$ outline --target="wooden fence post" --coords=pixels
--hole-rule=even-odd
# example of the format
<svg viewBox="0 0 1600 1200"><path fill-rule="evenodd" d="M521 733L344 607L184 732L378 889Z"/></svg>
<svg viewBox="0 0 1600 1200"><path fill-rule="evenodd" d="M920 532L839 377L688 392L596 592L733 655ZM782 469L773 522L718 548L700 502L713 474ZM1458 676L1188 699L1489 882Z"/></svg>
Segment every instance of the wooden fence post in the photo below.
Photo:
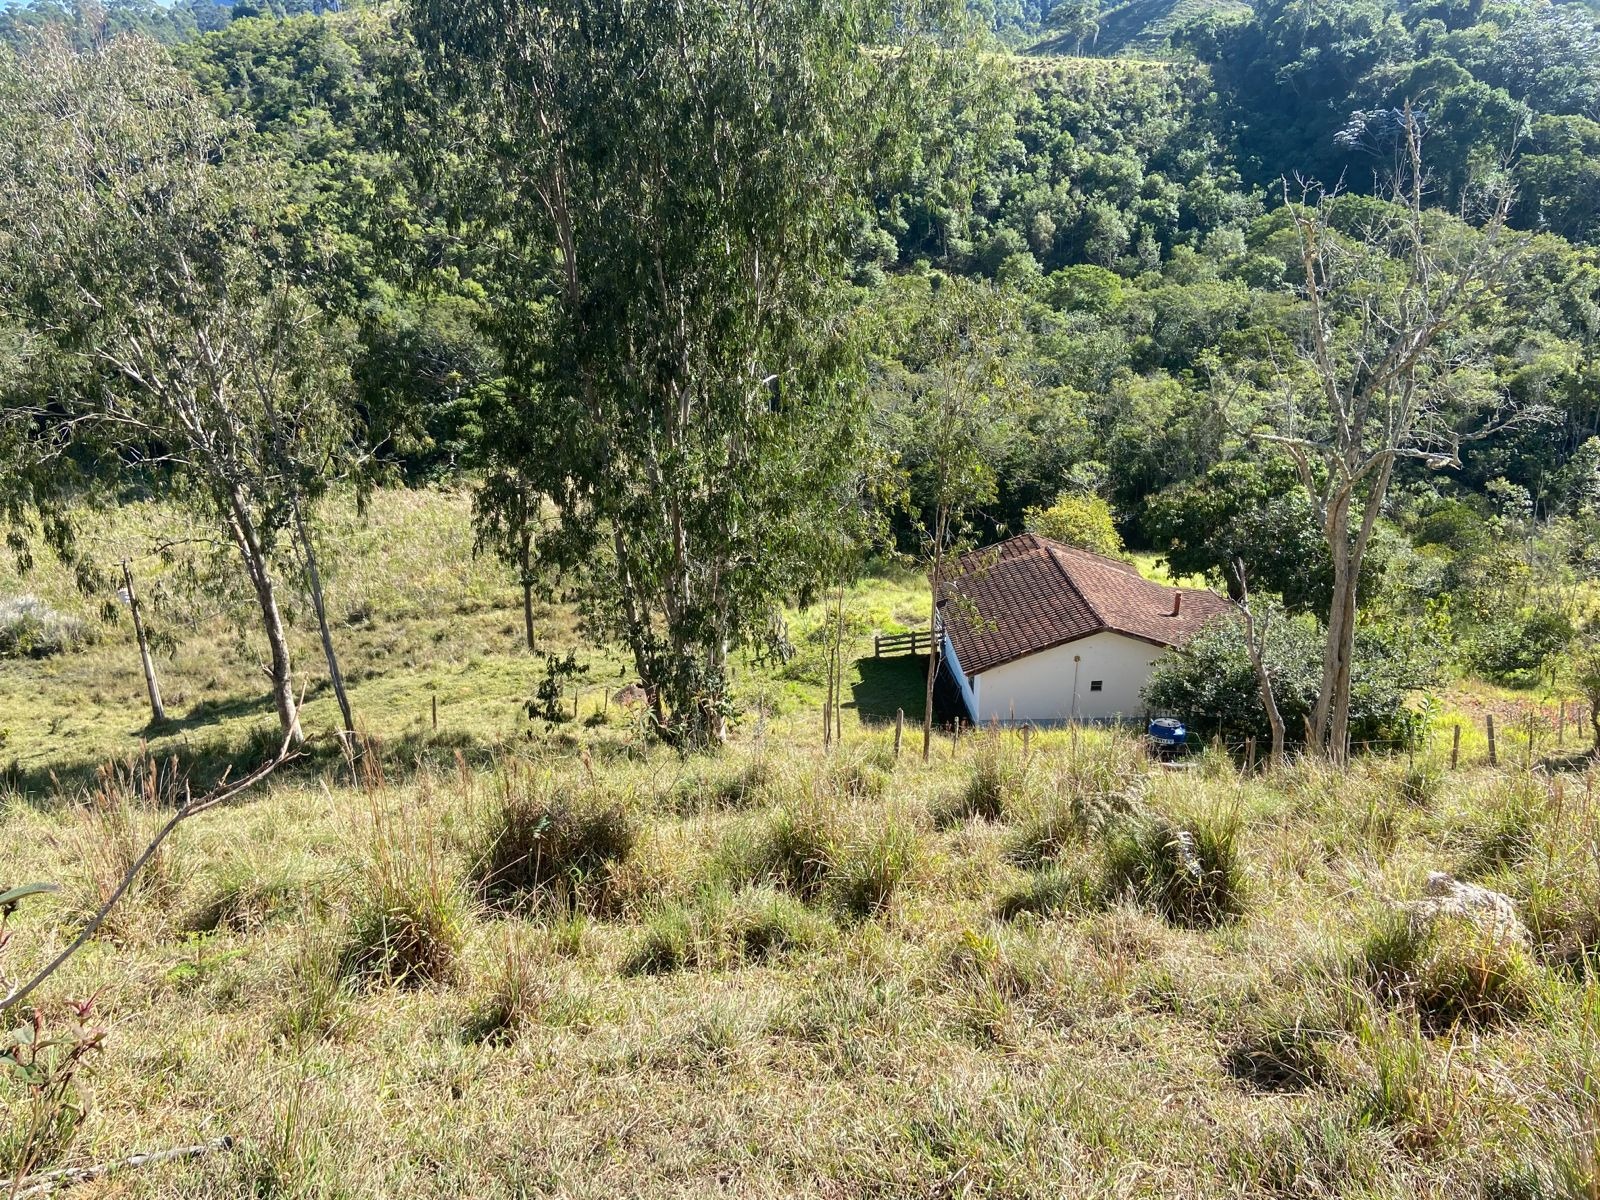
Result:
<svg viewBox="0 0 1600 1200"><path fill-rule="evenodd" d="M1246 770L1248 774L1254 774L1256 763L1256 739L1252 736L1246 738L1245 746L1246 758Z"/></svg>
<svg viewBox="0 0 1600 1200"><path fill-rule="evenodd" d="M1461 726L1459 722L1454 725L1450 761L1450 768L1453 772L1457 768L1461 739Z"/></svg>
<svg viewBox="0 0 1600 1200"><path fill-rule="evenodd" d="M896 759L900 758L904 726L904 709L897 709L894 739L894 754Z"/></svg>
<svg viewBox="0 0 1600 1200"><path fill-rule="evenodd" d="M438 729L438 707L437 694L432 695L432 728L435 733Z"/></svg>
<svg viewBox="0 0 1600 1200"><path fill-rule="evenodd" d="M1489 713L1485 717L1488 748L1488 759L1491 766L1498 766L1494 719L1493 714Z"/></svg>

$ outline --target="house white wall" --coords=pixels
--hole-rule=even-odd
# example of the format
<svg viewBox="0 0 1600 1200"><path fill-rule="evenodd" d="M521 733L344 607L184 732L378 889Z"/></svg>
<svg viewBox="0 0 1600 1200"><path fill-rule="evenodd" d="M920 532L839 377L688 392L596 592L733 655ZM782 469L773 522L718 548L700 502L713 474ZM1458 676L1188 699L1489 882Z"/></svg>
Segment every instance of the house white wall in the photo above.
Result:
<svg viewBox="0 0 1600 1200"><path fill-rule="evenodd" d="M1138 719L1147 709L1140 695L1154 663L1167 652L1163 647L1115 633L1102 632L986 670L971 680L980 723L1016 721L1053 722L1118 718ZM1101 680L1101 690L1093 691L1090 684ZM1076 709L1073 702L1075 680L1077 695Z"/></svg>

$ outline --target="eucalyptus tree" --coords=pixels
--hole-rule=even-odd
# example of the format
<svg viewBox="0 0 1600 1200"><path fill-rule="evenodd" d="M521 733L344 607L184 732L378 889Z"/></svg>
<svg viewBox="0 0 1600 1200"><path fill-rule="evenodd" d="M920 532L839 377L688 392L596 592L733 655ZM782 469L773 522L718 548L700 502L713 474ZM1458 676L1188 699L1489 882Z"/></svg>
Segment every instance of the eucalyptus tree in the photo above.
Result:
<svg viewBox="0 0 1600 1200"><path fill-rule="evenodd" d="M914 528L920 561L927 572L931 590L929 615L930 651L924 684L923 759L930 755L938 658L939 594L953 558L971 544L970 517L996 496L997 468L1014 433L1021 387L1017 359L1023 338L1015 297L986 282L937 276L927 283L908 284L909 300L892 316L889 340L897 355L885 364L881 381L903 486L900 501Z"/></svg>
<svg viewBox="0 0 1600 1200"><path fill-rule="evenodd" d="M544 517L542 492L528 473L527 464L543 457L544 445L539 426L529 421L538 417L537 406L526 404L516 390L501 382L479 388L480 449L476 457L480 476L473 500L476 551L489 550L516 571L521 589L525 647L530 654L537 650L534 616L534 592L540 581L537 547Z"/></svg>
<svg viewBox="0 0 1600 1200"><path fill-rule="evenodd" d="M849 241L884 170L899 163L932 77L949 63L927 36L934 13L878 0L714 0L688 5L662 0L410 0L406 8L416 49L401 136L425 159L423 176L461 217L463 237L491 261L482 284L493 296L491 327L538 436L517 471L549 502L555 525L541 540L540 558L558 568L579 567L591 614L627 645L669 737L688 743L717 742L726 733L730 652L768 628L776 605L815 584L825 564L828 523L863 436L862 370L841 296L850 265Z"/></svg>
<svg viewBox="0 0 1600 1200"><path fill-rule="evenodd" d="M28 383L11 414L38 461L67 442L94 456L102 484L121 471L139 474L194 507L237 552L267 641L272 698L286 738L300 739L299 716L276 562L284 537L297 537L321 608L306 512L343 456L351 424L339 402L347 382L344 342L290 268L292 226L277 169L246 154L225 124L153 43L130 37L77 51L49 33L0 60L0 267L6 273L5 318L25 332Z"/></svg>

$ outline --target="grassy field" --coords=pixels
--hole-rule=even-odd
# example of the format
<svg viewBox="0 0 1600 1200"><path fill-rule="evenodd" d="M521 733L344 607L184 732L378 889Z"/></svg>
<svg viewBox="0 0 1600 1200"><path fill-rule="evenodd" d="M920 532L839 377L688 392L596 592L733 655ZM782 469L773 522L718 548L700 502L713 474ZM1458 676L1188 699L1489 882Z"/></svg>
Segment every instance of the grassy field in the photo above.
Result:
<svg viewBox="0 0 1600 1200"><path fill-rule="evenodd" d="M776 670L740 667L745 716L725 754L687 759L647 743L615 707L594 715L622 662L595 650L585 722L529 721L525 708L541 665L519 649L518 597L500 567L471 557L463 497L436 493L382 497L369 518L336 521L330 592L363 723L384 748L357 784L325 753L179 829L111 923L41 994L45 1034L74 1027L69 1000L96 996L90 1021L106 1031L43 1128L30 1093L0 1075L0 1176L232 1136L232 1150L125 1173L80 1192L121 1196L1181 1196L1593 1197L1600 1140L1600 842L1587 763L1486 767L1475 751L1451 774L1441 741L1412 761L1369 757L1342 775L1308 762L1252 778L1214 751L1186 770L1162 769L1127 735L1094 731L1015 735L939 736L930 762L894 753L886 716L921 696L912 659L855 661L843 747L820 749L821 614L790 614L796 659ZM56 658L0 664L12 769L0 798L0 883L59 881L10 918L0 974L18 979L71 937L171 802L134 767L83 780L82 765L137 752L142 691L124 626ZM271 718L255 699L257 650L231 631L226 598L189 610L153 562L147 570L158 622L183 634L163 669L181 727L150 737L150 752L219 761L248 747ZM1529 941L1413 915L1430 871L1447 871L1509 894ZM923 593L914 577L866 581L849 599L851 645L920 620ZM47 572L25 585L87 621L99 606ZM584 644L570 609L542 608L541 635L553 649ZM136 543L163 515L127 509L98 536ZM325 732L332 715L317 697L307 723Z"/></svg>

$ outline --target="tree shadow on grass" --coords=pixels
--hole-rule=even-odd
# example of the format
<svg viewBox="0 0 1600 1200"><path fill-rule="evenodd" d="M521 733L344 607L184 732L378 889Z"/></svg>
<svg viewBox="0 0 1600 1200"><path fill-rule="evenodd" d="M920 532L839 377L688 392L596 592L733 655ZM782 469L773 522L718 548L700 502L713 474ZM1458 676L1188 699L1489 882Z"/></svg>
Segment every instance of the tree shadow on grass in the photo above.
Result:
<svg viewBox="0 0 1600 1200"><path fill-rule="evenodd" d="M164 745L151 755L158 763L163 780L179 780L176 789L166 785L169 796L182 788L184 781L194 795L207 791L224 779L243 776L277 753L283 738L275 721L259 723L243 734L228 736L217 734L203 740L184 739L179 745ZM492 762L497 748L465 732L416 731L396 738L364 740L362 751L367 757L363 778L388 783L403 783L425 767L451 766L461 759L479 770ZM125 755L64 758L24 769L15 759L10 765L0 764L0 797L11 795L37 810L53 810L73 802L95 787L103 767L137 762L141 752L135 745ZM296 757L278 769L273 779L309 781L328 771L340 774L344 783L351 782L341 745L330 733L310 737ZM167 733L185 726L174 722L150 732Z"/></svg>

